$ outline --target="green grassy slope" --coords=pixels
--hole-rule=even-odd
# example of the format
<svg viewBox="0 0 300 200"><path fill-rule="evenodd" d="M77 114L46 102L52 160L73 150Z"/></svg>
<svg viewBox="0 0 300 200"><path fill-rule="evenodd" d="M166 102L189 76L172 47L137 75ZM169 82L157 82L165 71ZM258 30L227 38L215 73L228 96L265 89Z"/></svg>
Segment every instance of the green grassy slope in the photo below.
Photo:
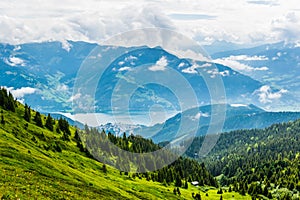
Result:
<svg viewBox="0 0 300 200"><path fill-rule="evenodd" d="M89 158L76 147L76 143L73 141L66 142L61 139L62 135L37 126L33 123L28 123L23 119L24 107L19 104L16 113L0 109L5 120L5 124L0 124L0 198L5 199L107 199L192 199L191 193L201 193L202 199L220 199L220 195L217 194L217 189L211 188L205 192L210 196L206 197L203 188L199 188L189 185L189 189L185 189L181 188L181 196L175 195L173 193L174 186L163 186L162 184L137 178L130 176L120 175L119 171L111 167L107 166L108 172L104 173L102 169L103 164ZM228 193L223 195L223 199L232 199L232 194L237 199L250 199L249 196L241 196L237 193ZM72 135L75 131L75 127L71 127ZM62 152L57 151L57 145L61 148ZM35 116L34 111L31 116Z"/></svg>

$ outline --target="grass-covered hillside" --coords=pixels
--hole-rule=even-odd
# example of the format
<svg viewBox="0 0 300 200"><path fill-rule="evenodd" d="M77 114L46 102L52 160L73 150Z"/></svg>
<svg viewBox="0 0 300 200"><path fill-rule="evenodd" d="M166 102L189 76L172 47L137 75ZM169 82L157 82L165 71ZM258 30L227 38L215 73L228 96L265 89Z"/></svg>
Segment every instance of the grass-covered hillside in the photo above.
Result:
<svg viewBox="0 0 300 200"><path fill-rule="evenodd" d="M193 199L192 194L195 198L199 193L202 199L222 199L250 199L250 196L242 196L238 193L225 191L221 194L217 194L218 188L206 185L199 187L195 187L188 183L178 188L180 192L179 196L174 182L166 183L162 183L147 179L142 176L137 176L132 173L127 175L109 166L103 164L88 156L88 152L84 151L78 146L78 142L75 136L76 129L65 123L65 120L56 121L43 115L38 114L27 106L26 107L12 100L14 99L3 98L4 93L0 93L0 100L0 196L1 199ZM176 188L176 194L174 194L174 188ZM52 126L48 123L52 121ZM68 128L70 132L64 130Z"/></svg>

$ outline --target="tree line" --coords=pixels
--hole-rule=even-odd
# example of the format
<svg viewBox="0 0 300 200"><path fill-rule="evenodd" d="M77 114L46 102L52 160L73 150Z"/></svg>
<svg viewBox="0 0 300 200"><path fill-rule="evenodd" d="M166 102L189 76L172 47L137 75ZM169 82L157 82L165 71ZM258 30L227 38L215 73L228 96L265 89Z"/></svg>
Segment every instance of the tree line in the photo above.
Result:
<svg viewBox="0 0 300 200"><path fill-rule="evenodd" d="M243 194L248 193L254 197L263 196L270 198L291 199L293 195L300 194L300 120L292 122L275 124L264 129L240 130L222 134L214 148L207 157L198 157L197 159L202 162L205 162L210 172L215 176L223 175L219 183L224 186L232 186L233 191L237 191ZM195 153L199 151L205 137L199 137L194 139L186 154L188 157L195 157ZM274 192L277 191L284 191L284 188L290 192Z"/></svg>
<svg viewBox="0 0 300 200"><path fill-rule="evenodd" d="M136 169L137 171L133 176L143 178L168 185L173 184L177 187L188 188L188 182L198 180L200 185L206 185L218 187L218 184L216 180L206 168L204 164L192 159L179 156L179 158L171 151L167 149L162 149L150 139L145 139L140 136L132 134L128 136L124 133L121 137L109 133L105 134L104 130L100 131L95 128L90 128L85 125L85 131L81 133L82 143L84 143L91 155L98 160L115 166L127 176L128 172ZM137 157L132 154L128 154L124 153L124 150L128 152L143 154L144 153L153 152L160 150L158 154L142 157ZM139 166L134 166L134 163L139 163Z"/></svg>

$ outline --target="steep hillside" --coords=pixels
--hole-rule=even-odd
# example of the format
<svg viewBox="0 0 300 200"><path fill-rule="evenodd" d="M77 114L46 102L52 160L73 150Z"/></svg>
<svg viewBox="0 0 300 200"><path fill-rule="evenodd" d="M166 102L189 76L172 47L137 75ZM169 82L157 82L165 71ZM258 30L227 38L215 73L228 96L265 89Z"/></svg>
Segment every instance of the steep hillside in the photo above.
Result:
<svg viewBox="0 0 300 200"><path fill-rule="evenodd" d="M7 103L3 104L0 100L1 121L0 126L0 197L3 199L107 199L191 199L192 193L196 194L201 193L203 199L208 199L205 194L209 195L211 199L219 199L221 194L217 194L217 189L209 186L195 187L182 179L183 187L175 186L175 182L165 183L156 182L146 178L145 175L141 175L134 173L125 174L109 166L103 164L90 157L90 155L80 143L78 139L78 133L74 127L68 126L68 122L63 119L52 121L53 127L47 123L49 117L37 114L38 112L31 110L28 106L24 106L14 101L14 113ZM174 194L173 189L179 187L181 195ZM233 195L240 196L238 193L223 194L223 197L228 197ZM0 98L2 100L3 94L1 89ZM202 172L209 174L203 167ZM114 138L122 143L122 139ZM201 166L195 162L194 162L194 166ZM179 162L186 162L184 159ZM248 200L249 197L242 197ZM130 144L134 146L134 141ZM189 186L186 190L185 185ZM14 100L10 98L9 102Z"/></svg>

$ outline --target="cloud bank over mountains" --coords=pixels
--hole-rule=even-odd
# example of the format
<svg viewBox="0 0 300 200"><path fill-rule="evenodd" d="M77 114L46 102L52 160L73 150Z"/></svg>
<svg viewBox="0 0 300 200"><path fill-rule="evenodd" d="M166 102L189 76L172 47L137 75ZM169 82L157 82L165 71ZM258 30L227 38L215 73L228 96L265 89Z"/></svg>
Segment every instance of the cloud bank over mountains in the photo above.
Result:
<svg viewBox="0 0 300 200"><path fill-rule="evenodd" d="M210 43L217 40L223 40L238 43L261 43L281 41L293 42L300 41L300 5L297 0L257 0L253 1L245 0L238 1L230 0L220 0L204 1L192 0L187 2L182 0L163 0L149 1L145 0L137 1L130 0L124 1L119 0L109 1L85 0L87 1L59 0L46 1L28 0L21 1L13 0L8 2L4 1L0 2L0 23L1 27L0 42L15 44L31 42L37 42L53 40L63 41L68 40L95 42L100 43L104 40L116 34L136 29L154 27L166 28L174 30L196 39L201 43ZM70 49L65 42L66 49Z"/></svg>

